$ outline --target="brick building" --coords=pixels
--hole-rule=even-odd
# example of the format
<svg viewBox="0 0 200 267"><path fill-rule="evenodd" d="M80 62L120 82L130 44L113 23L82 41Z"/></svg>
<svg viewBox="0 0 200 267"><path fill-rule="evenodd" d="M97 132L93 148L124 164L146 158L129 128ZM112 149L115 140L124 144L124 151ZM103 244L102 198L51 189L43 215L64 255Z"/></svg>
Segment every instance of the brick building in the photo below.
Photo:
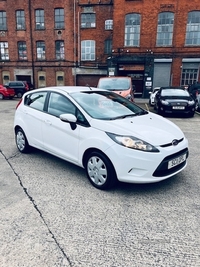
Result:
<svg viewBox="0 0 200 267"><path fill-rule="evenodd" d="M5 83L9 80L26 80L35 84L35 87L39 87L55 85L85 85L96 86L100 76L111 75L130 76L136 87L137 94L147 98L152 87L172 85L174 86L187 85L199 80L200 58L200 0L189 1L185 0L76 0L43 1L37 0L0 0L0 83Z"/></svg>

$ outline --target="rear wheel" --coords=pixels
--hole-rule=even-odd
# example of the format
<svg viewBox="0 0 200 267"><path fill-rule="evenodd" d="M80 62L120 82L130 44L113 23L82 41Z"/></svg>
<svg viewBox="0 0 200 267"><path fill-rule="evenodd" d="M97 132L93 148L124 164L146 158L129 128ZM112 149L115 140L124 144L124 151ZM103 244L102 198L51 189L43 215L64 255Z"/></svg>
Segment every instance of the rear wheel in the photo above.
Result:
<svg viewBox="0 0 200 267"><path fill-rule="evenodd" d="M17 95L18 98L22 98L23 94L22 92L18 92Z"/></svg>
<svg viewBox="0 0 200 267"><path fill-rule="evenodd" d="M115 184L117 180L115 171L113 166L110 160L102 153L98 151L92 151L87 157L85 161L85 167L88 178L92 185L97 188L102 190L111 188Z"/></svg>
<svg viewBox="0 0 200 267"><path fill-rule="evenodd" d="M195 103L195 110L198 111L199 111L199 104L197 100Z"/></svg>
<svg viewBox="0 0 200 267"><path fill-rule="evenodd" d="M21 128L17 128L15 132L15 139L18 150L22 153L28 153L30 149L30 145L29 145L26 137L25 134Z"/></svg>
<svg viewBox="0 0 200 267"><path fill-rule="evenodd" d="M0 100L3 100L4 98L3 94L0 93Z"/></svg>

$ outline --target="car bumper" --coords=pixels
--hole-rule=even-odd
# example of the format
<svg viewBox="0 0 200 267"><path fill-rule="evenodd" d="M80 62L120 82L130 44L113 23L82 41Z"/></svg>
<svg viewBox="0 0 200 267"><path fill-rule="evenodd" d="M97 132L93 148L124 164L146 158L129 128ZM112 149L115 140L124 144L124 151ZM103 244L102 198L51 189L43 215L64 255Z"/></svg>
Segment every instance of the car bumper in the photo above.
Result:
<svg viewBox="0 0 200 267"><path fill-rule="evenodd" d="M171 106L161 106L160 109L163 112L170 114L189 114L195 112L195 106L188 107L184 107L184 109L179 108L181 109L176 108L178 109L176 109Z"/></svg>
<svg viewBox="0 0 200 267"><path fill-rule="evenodd" d="M146 152L135 150L121 146L121 148L117 145L111 148L107 152L107 154L113 163L117 176L119 181L131 183L152 183L161 181L171 177L183 170L187 166L187 161L185 160L176 166L169 169L168 164L172 159L176 159L182 155L185 155L186 160L189 154L188 149L188 144L187 139L185 139L176 146L172 146L165 148L159 148L160 153Z"/></svg>

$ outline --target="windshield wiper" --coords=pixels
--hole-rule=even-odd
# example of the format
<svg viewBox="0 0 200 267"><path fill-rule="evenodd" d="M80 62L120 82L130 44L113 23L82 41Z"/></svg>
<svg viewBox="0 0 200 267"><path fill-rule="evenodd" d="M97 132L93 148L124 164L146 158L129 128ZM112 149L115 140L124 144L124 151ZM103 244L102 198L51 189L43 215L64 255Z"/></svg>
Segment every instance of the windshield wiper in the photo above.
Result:
<svg viewBox="0 0 200 267"><path fill-rule="evenodd" d="M133 117L137 115L138 114L126 114L128 115L123 115L115 117L108 119L110 120L123 119L129 117Z"/></svg>
<svg viewBox="0 0 200 267"><path fill-rule="evenodd" d="M137 116L148 114L148 111L144 110L141 111L135 114Z"/></svg>

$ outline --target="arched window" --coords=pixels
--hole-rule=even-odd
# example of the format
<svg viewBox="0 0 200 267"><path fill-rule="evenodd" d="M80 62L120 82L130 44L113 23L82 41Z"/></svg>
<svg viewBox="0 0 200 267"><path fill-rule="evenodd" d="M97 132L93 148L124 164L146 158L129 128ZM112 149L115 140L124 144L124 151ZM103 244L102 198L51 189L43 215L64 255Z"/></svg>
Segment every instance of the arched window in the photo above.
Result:
<svg viewBox="0 0 200 267"><path fill-rule="evenodd" d="M131 46L138 47L140 43L140 25L141 15L139 14L133 13L125 16L125 36L124 45L127 46Z"/></svg>
<svg viewBox="0 0 200 267"><path fill-rule="evenodd" d="M200 44L200 11L193 11L188 13L188 18L187 23L186 34L185 45L190 45L199 46Z"/></svg>
<svg viewBox="0 0 200 267"><path fill-rule="evenodd" d="M174 19L174 14L171 12L163 12L158 15L157 36L156 46L171 46L172 44L173 35Z"/></svg>

